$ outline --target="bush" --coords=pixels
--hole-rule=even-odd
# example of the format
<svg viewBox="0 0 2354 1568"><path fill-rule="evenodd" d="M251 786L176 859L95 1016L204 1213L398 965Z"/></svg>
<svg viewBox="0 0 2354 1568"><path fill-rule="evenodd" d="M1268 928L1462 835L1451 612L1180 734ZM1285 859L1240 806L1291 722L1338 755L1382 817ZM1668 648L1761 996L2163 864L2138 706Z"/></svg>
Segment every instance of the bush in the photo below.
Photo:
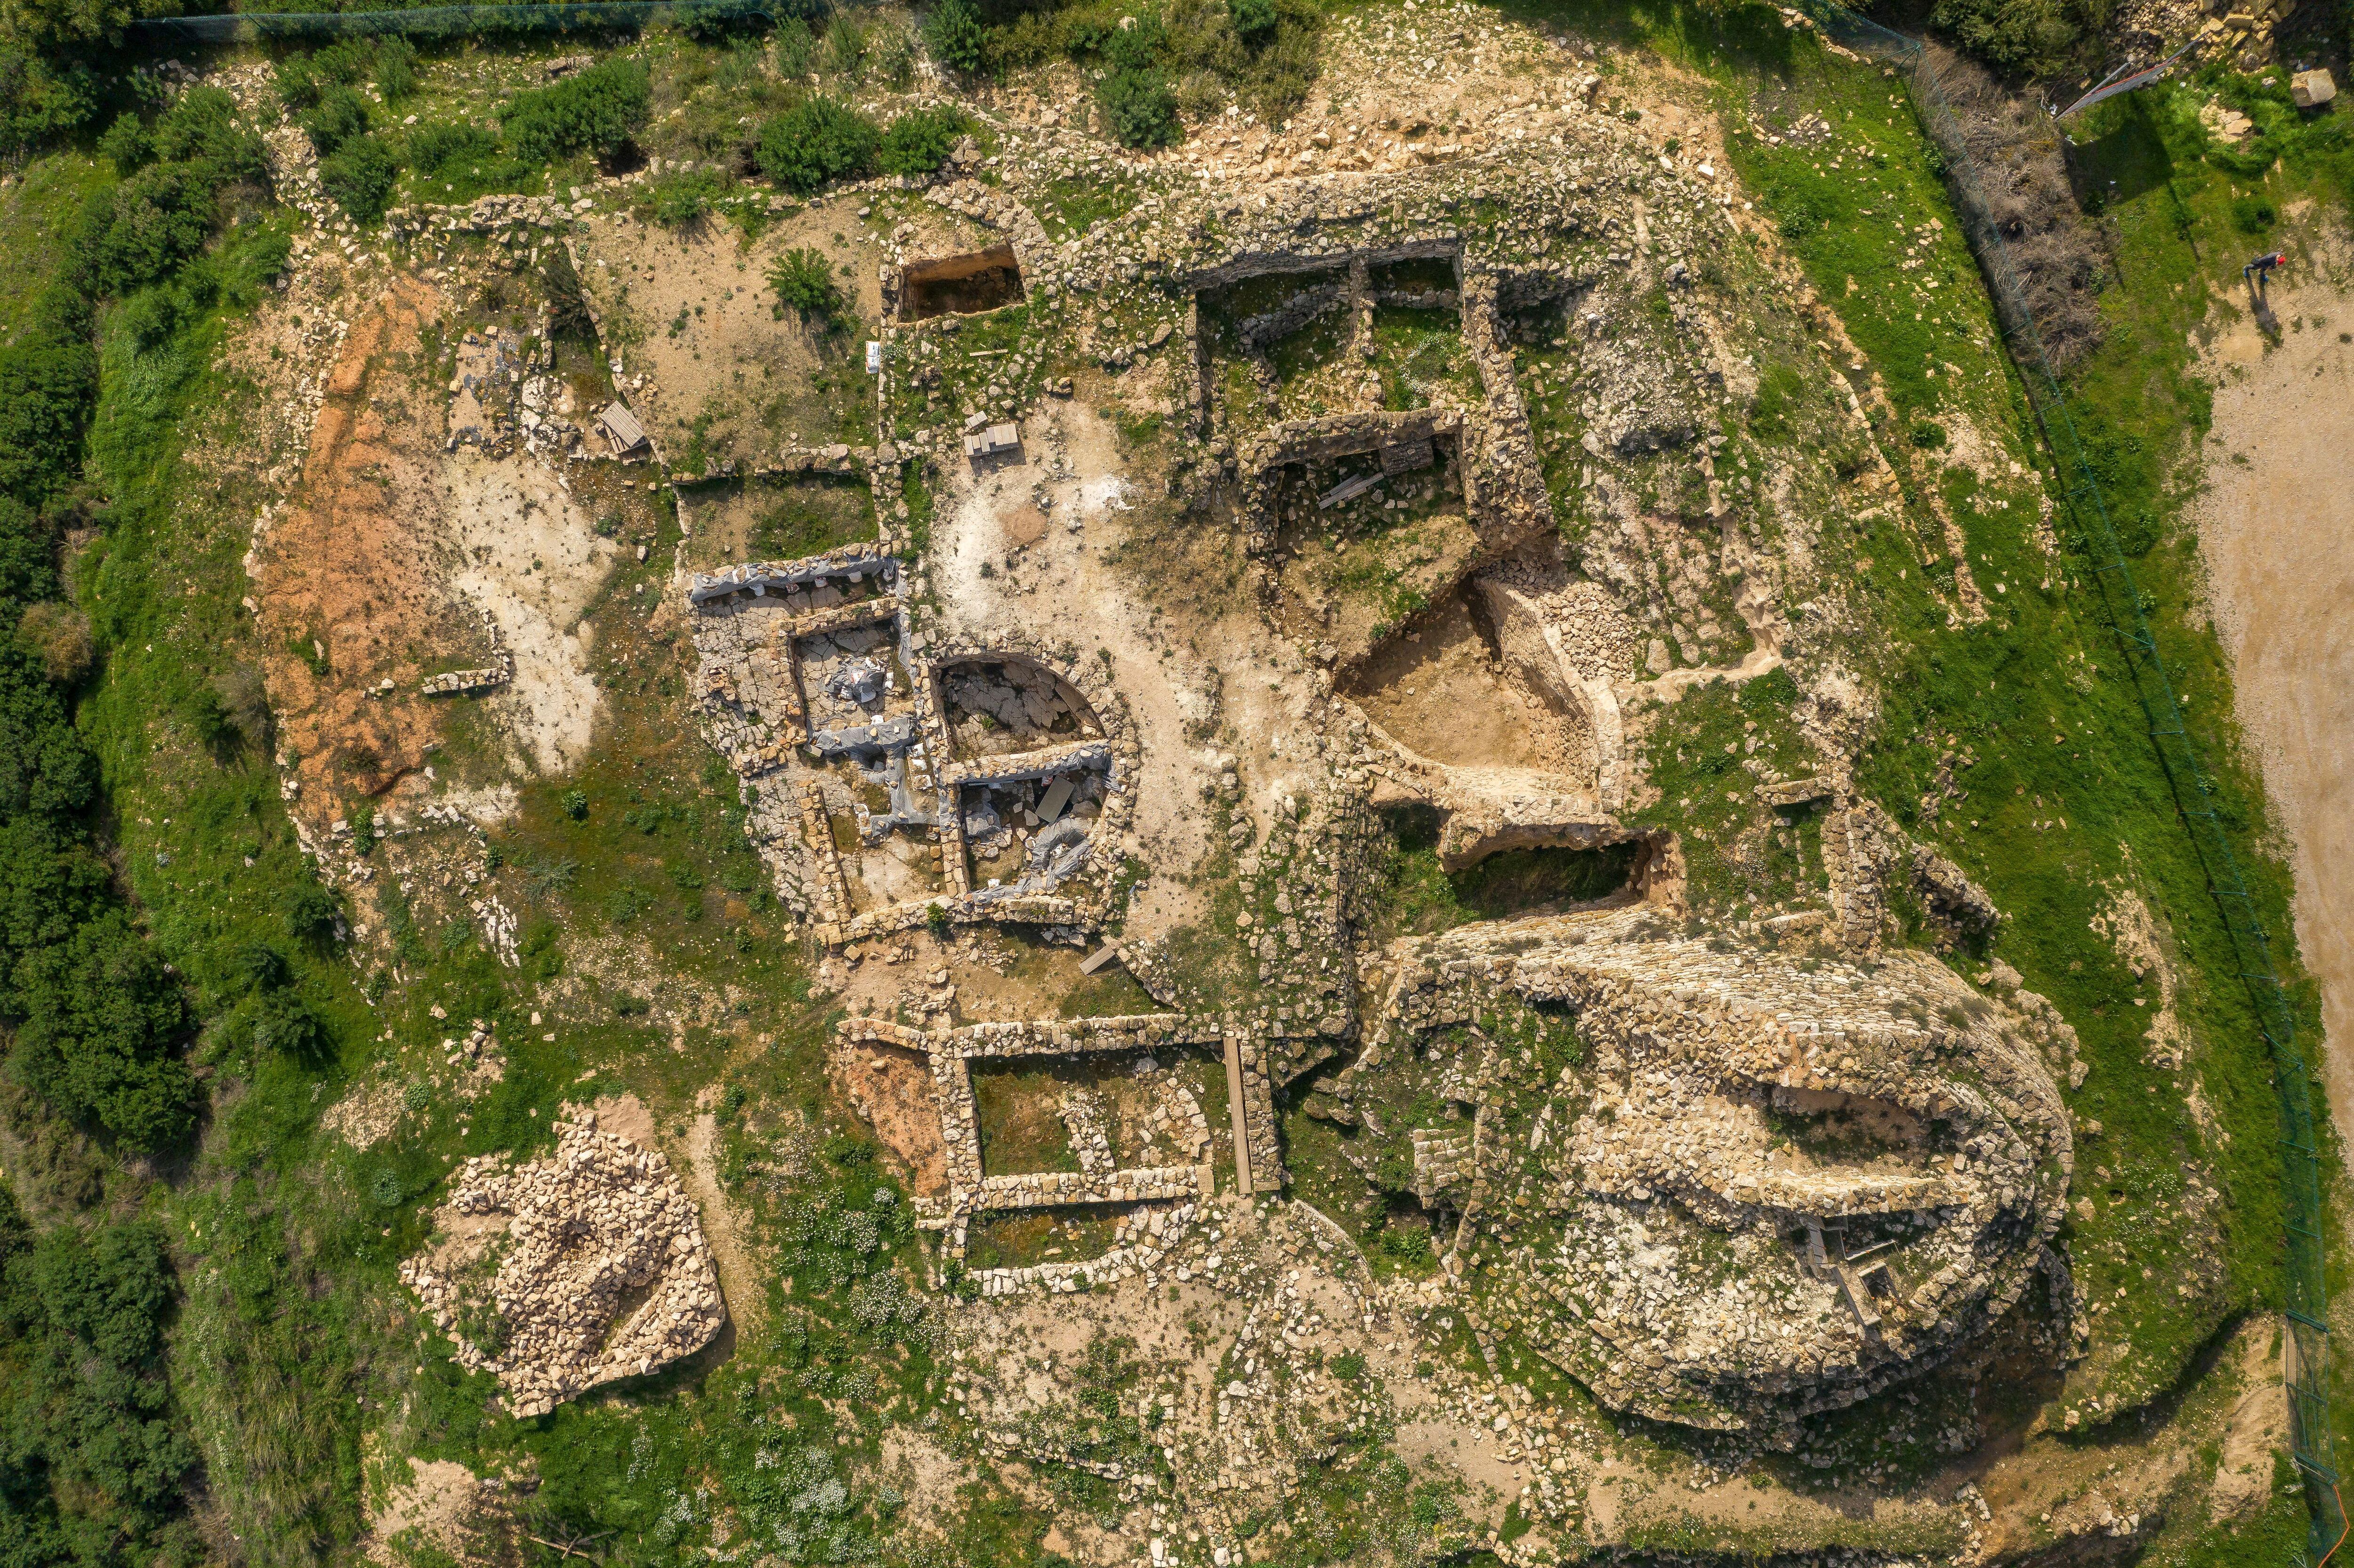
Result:
<svg viewBox="0 0 2354 1568"><path fill-rule="evenodd" d="M118 175L127 175L152 160L154 154L153 138L148 129L135 113L126 111L120 115L100 140L97 150L113 163Z"/></svg>
<svg viewBox="0 0 2354 1568"><path fill-rule="evenodd" d="M69 690L79 683L89 671L94 651L88 620L69 605L54 600L32 604L25 610L18 628L19 636L51 680Z"/></svg>
<svg viewBox="0 0 2354 1568"><path fill-rule="evenodd" d="M768 31L780 16L822 15L822 3L811 5L811 0L786 0L785 5L756 4L751 0L684 0L672 11L672 26L699 43L714 44L737 34L755 34Z"/></svg>
<svg viewBox="0 0 2354 1568"><path fill-rule="evenodd" d="M2084 33L2078 19L2062 0L1937 0L1932 17L1937 26L1950 32L1969 53L2003 74L2014 77L2051 74L2061 69Z"/></svg>
<svg viewBox="0 0 2354 1568"><path fill-rule="evenodd" d="M2278 213L2275 204L2268 197L2259 193L2236 196L2232 203L2232 217L2234 227L2242 232L2251 236L2259 236L2269 230L2277 220Z"/></svg>
<svg viewBox="0 0 2354 1568"><path fill-rule="evenodd" d="M651 107L651 88L647 69L632 61L610 59L552 85L521 93L501 112L502 126L517 156L530 163L546 163L561 154L581 153L607 158L620 149L645 122Z"/></svg>
<svg viewBox="0 0 2354 1568"><path fill-rule="evenodd" d="M1274 37L1279 18L1273 0L1227 0L1228 17L1237 37L1247 44L1257 44Z"/></svg>
<svg viewBox="0 0 2354 1568"><path fill-rule="evenodd" d="M352 88L338 83L323 90L316 103L300 118L301 126L322 158L331 156L344 143L365 133L369 126L366 101Z"/></svg>
<svg viewBox="0 0 2354 1568"><path fill-rule="evenodd" d="M841 320L847 305L827 259L816 249L804 247L784 252L771 266L768 279L782 305L796 312L803 321L831 325Z"/></svg>
<svg viewBox="0 0 2354 1568"><path fill-rule="evenodd" d="M0 47L0 154L23 154L82 127L97 111L97 93L89 71L79 66L58 69L33 55Z"/></svg>
<svg viewBox="0 0 2354 1568"><path fill-rule="evenodd" d="M958 139L969 132L973 122L968 113L950 104L907 112L893 121L884 132L877 149L876 164L883 173L906 175L926 175L938 168Z"/></svg>
<svg viewBox="0 0 2354 1568"><path fill-rule="evenodd" d="M972 0L944 0L932 12L925 28L928 43L937 60L948 69L969 75L979 71L983 64L989 32Z"/></svg>
<svg viewBox="0 0 2354 1568"><path fill-rule="evenodd" d="M320 164L319 175L322 187L355 222L371 226L381 218L398 178L399 164L387 139L376 135L362 135L350 140Z"/></svg>
<svg viewBox="0 0 2354 1568"><path fill-rule="evenodd" d="M225 90L203 85L185 90L156 122L154 133L154 151L158 159L190 164L215 186L240 179L259 178L267 172L267 155L260 136L238 124L236 101Z"/></svg>
<svg viewBox="0 0 2354 1568"><path fill-rule="evenodd" d="M289 113L298 114L317 103L321 90L321 80L308 56L299 53L287 56L277 62L273 69L274 85L281 104Z"/></svg>
<svg viewBox="0 0 2354 1568"><path fill-rule="evenodd" d="M477 165L497 155L502 149L498 138L474 125L447 123L421 125L408 132L403 146L407 164L422 175L439 175L452 164Z"/></svg>
<svg viewBox="0 0 2354 1568"><path fill-rule="evenodd" d="M762 172L796 194L809 195L831 181L862 175L871 168L880 135L871 121L831 97L812 96L762 127L755 156Z"/></svg>
<svg viewBox="0 0 2354 1568"><path fill-rule="evenodd" d="M701 220L727 191L730 184L719 175L705 169L664 175L655 179L650 192L649 210L654 221L667 228L678 228Z"/></svg>
<svg viewBox="0 0 2354 1568"><path fill-rule="evenodd" d="M375 83L384 101L388 105L407 98L415 90L417 50L406 38L394 36L382 38L376 46L374 73Z"/></svg>
<svg viewBox="0 0 2354 1568"><path fill-rule="evenodd" d="M1114 70L1098 87L1099 101L1110 122L1115 139L1127 147L1155 148L1170 145L1179 137L1175 98L1164 79L1156 71L1131 68Z"/></svg>
<svg viewBox="0 0 2354 1568"><path fill-rule="evenodd" d="M18 963L16 1001L23 1011L10 1058L27 1084L70 1118L96 1122L133 1152L154 1151L177 1142L190 1127L194 1081L175 1050L187 1016L180 992L153 947L143 940L121 911L108 911L61 942L28 952Z"/></svg>
<svg viewBox="0 0 2354 1568"><path fill-rule="evenodd" d="M285 891L280 901L281 915L290 936L303 942L321 942L334 938L340 916L340 908L334 897L327 889L315 883L305 883Z"/></svg>

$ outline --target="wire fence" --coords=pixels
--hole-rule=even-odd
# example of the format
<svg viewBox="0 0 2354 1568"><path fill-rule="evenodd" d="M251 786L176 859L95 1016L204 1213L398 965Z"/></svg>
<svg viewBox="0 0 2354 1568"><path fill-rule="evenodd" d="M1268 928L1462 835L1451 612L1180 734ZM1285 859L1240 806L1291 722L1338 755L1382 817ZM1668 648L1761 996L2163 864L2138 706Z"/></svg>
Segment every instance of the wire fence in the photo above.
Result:
<svg viewBox="0 0 2354 1568"><path fill-rule="evenodd" d="M2230 831L2216 809L2217 783L2189 728L2147 616L2147 605L2114 528L2097 473L2049 359L2006 237L1989 217L1988 193L1942 85L1935 58L1921 43L1824 0L1794 0L1833 43L1896 67L1911 85L1911 100L1926 132L1944 155L1956 206L1988 283L2105 610L2126 650L2128 667L2152 739L2232 944L2234 959L2271 1057L2279 1106L2286 1210L2285 1372L2293 1459L2303 1478L2308 1514L2307 1541L2295 1561L2303 1568L2317 1568L2334 1555L2349 1531L2334 1464L2329 1404L2323 1170L2315 1136L2310 1073L2298 1041L2296 1008L2274 969L2271 941L2241 870Z"/></svg>
<svg viewBox="0 0 2354 1568"><path fill-rule="evenodd" d="M148 18L129 23L129 37L143 44L225 44L271 38L313 39L390 34L426 38L447 38L493 33L613 32L659 24L719 27L754 20L772 22L803 13L789 0L578 0L545 3L524 0L516 4L433 6L293 13L261 12Z"/></svg>

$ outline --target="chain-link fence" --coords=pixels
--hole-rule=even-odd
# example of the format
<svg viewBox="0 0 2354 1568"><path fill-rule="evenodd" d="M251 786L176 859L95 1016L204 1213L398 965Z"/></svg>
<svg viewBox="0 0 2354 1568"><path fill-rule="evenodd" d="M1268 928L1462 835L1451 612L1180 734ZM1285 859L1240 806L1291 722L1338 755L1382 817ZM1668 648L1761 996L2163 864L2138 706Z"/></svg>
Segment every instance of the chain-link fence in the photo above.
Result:
<svg viewBox="0 0 2354 1568"><path fill-rule="evenodd" d="M1993 211L1983 172L1952 106L1936 51L1825 0L1794 0L1830 40L1853 52L1894 65L1909 83L1916 113L1943 158L1954 204L1983 273L2051 455L2073 530L2087 556L2104 608L2118 635L2150 733L2233 946L2233 955L2272 1059L2280 1112L2286 1219L2285 1374L2293 1458L2304 1480L2310 1526L2298 1563L2317 1568L2336 1553L2349 1532L2334 1465L2328 1395L2327 1287L2325 1269L2323 1170L2315 1138L2312 1078L2297 1038L2296 1009L2276 974L2269 938L2215 803L2218 787L2189 727L2147 620L2143 597L2112 524L2105 496L2047 347L2020 266Z"/></svg>

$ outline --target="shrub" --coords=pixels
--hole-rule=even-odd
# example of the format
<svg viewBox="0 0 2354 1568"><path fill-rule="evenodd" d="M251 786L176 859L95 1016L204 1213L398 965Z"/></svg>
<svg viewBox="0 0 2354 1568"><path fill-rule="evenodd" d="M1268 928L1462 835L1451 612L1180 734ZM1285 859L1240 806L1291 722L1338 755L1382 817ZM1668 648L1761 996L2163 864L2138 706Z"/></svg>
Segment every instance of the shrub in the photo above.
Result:
<svg viewBox="0 0 2354 1568"><path fill-rule="evenodd" d="M654 181L650 193L650 212L654 221L667 228L676 228L698 221L707 214L716 201L726 193L729 184L719 175L708 170L697 170L663 175Z"/></svg>
<svg viewBox="0 0 2354 1568"><path fill-rule="evenodd" d="M793 4L752 4L746 0L684 0L672 11L672 25L691 38L705 44L718 43L735 34L764 32L773 26L780 16L822 14L822 4L814 14Z"/></svg>
<svg viewBox="0 0 2354 1568"><path fill-rule="evenodd" d="M381 219L398 177L399 164L387 140L378 135L362 135L346 142L321 164L318 175L323 188L357 224L371 225Z"/></svg>
<svg viewBox="0 0 2354 1568"><path fill-rule="evenodd" d="M855 77L862 68L868 45L868 35L865 28L847 16L836 13L827 31L824 42L827 68L835 74L846 77Z"/></svg>
<svg viewBox="0 0 2354 1568"><path fill-rule="evenodd" d="M814 95L783 114L771 118L761 130L755 158L762 172L796 194L809 195L831 181L864 175L872 164L880 135L872 122L835 99Z"/></svg>
<svg viewBox="0 0 2354 1568"><path fill-rule="evenodd" d="M826 257L813 249L803 247L786 251L771 265L768 279L782 305L796 312L803 321L831 325L842 319L847 305Z"/></svg>
<svg viewBox="0 0 2354 1568"><path fill-rule="evenodd" d="M1227 0L1228 17L1236 35L1247 44L1257 44L1272 37L1277 30L1278 16L1273 0Z"/></svg>
<svg viewBox="0 0 2354 1568"><path fill-rule="evenodd" d="M345 143L366 132L369 124L366 101L351 87L338 83L323 90L315 105L301 117L301 126L323 159L331 155Z"/></svg>
<svg viewBox="0 0 2354 1568"><path fill-rule="evenodd" d="M2278 213L2275 204L2268 197L2259 193L2236 196L2232 203L2232 217L2234 227L2243 233L2253 236L2260 235L2270 229L2277 220Z"/></svg>
<svg viewBox="0 0 2354 1568"><path fill-rule="evenodd" d="M83 66L56 67L35 56L13 48L0 48L0 154L27 152L82 127L97 111L98 101L93 79Z"/></svg>
<svg viewBox="0 0 2354 1568"><path fill-rule="evenodd" d="M877 150L876 164L883 173L907 175L928 174L938 168L958 139L970 130L973 121L961 110L949 104L907 112L894 120L884 132Z"/></svg>
<svg viewBox="0 0 2354 1568"><path fill-rule="evenodd" d="M520 94L501 112L502 126L516 154L529 163L544 163L564 154L583 153L607 158L622 147L646 121L651 106L651 87L647 69L632 61L610 59L561 81Z"/></svg>
<svg viewBox="0 0 2354 1568"><path fill-rule="evenodd" d="M267 171L266 153L260 136L238 124L236 101L225 90L205 85L186 90L154 123L154 155L162 160L188 164L215 185L239 179L259 178Z"/></svg>
<svg viewBox="0 0 2354 1568"><path fill-rule="evenodd" d="M925 29L934 56L946 68L969 75L981 69L988 40L988 30L971 0L944 0L932 12Z"/></svg>
<svg viewBox="0 0 2354 1568"><path fill-rule="evenodd" d="M334 937L341 914L334 895L316 883L305 883L286 891L280 901L281 916L291 937L304 942L322 942Z"/></svg>
<svg viewBox="0 0 2354 1568"><path fill-rule="evenodd" d="M1953 34L1967 51L2007 76L2047 74L2063 66L2067 56L2082 36L2082 26L2062 0L1938 0L1932 16L1936 25Z"/></svg>
<svg viewBox="0 0 2354 1568"><path fill-rule="evenodd" d="M31 604L25 611L18 626L19 636L52 681L69 689L79 683L88 672L94 653L89 621L70 606L55 600Z"/></svg>
<svg viewBox="0 0 2354 1568"><path fill-rule="evenodd" d="M100 139L97 150L114 164L118 175L127 175L152 160L154 154L153 137L148 129L135 113L126 111L121 114Z"/></svg>
<svg viewBox="0 0 2354 1568"><path fill-rule="evenodd" d="M439 175L452 164L476 165L497 155L502 148L498 137L473 125L440 123L418 126L406 134L404 151L407 164L423 175Z"/></svg>
<svg viewBox="0 0 2354 1568"><path fill-rule="evenodd" d="M584 792L577 789L565 791L560 803L564 814L567 819L576 822L585 821L588 814L588 803Z"/></svg>
<svg viewBox="0 0 2354 1568"><path fill-rule="evenodd" d="M298 53L288 56L276 62L273 70L274 85L281 104L289 113L298 114L317 103L321 89L320 78L307 55Z"/></svg>
<svg viewBox="0 0 2354 1568"><path fill-rule="evenodd" d="M374 80L384 101L390 105L407 97L415 90L417 50L406 38L394 36L379 40L376 52Z"/></svg>
<svg viewBox="0 0 2354 1568"><path fill-rule="evenodd" d="M18 965L16 1001L24 1012L10 1055L27 1082L66 1116L99 1124L133 1152L153 1151L176 1142L189 1128L194 1079L174 1049L187 1019L182 996L154 948L143 941L120 911L111 911L78 929L64 941L27 953Z"/></svg>
<svg viewBox="0 0 2354 1568"><path fill-rule="evenodd" d="M1179 135L1175 96L1159 72L1131 68L1117 69L1108 76L1098 89L1098 96L1116 139L1126 147L1156 148L1172 144Z"/></svg>

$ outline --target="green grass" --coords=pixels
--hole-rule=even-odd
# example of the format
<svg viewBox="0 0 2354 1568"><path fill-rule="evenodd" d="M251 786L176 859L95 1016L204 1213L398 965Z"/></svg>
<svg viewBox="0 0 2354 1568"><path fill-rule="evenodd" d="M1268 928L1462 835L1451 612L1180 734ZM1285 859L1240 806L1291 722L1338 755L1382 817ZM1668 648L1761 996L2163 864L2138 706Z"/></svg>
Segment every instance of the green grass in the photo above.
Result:
<svg viewBox="0 0 2354 1568"><path fill-rule="evenodd" d="M114 183L110 161L72 151L60 151L27 163L5 192L0 192L0 345L13 341L22 318L55 272L86 198Z"/></svg>

